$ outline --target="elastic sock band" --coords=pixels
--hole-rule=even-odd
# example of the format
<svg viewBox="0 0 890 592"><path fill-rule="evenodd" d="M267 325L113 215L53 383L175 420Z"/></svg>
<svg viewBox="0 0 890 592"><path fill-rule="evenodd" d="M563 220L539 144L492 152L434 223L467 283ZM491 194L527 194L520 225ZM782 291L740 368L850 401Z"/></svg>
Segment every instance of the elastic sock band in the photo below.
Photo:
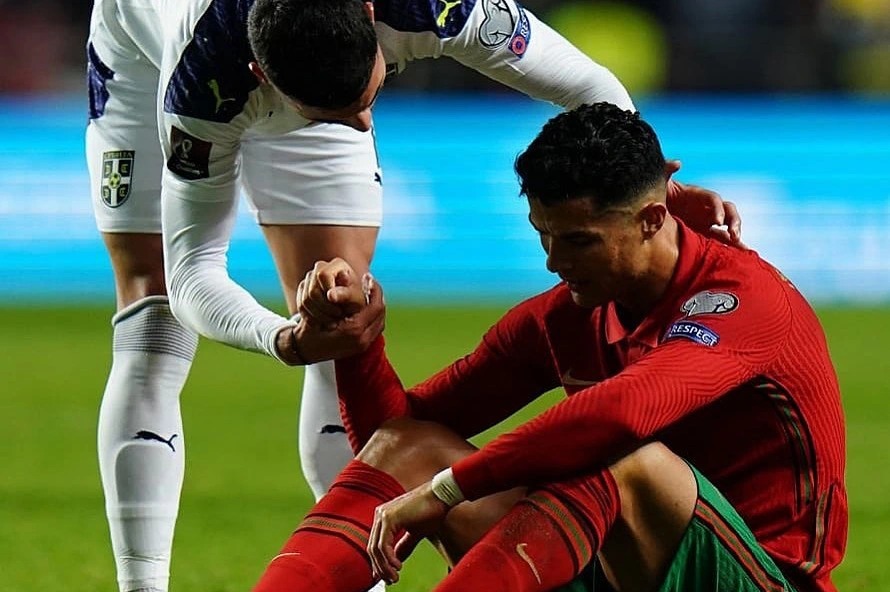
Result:
<svg viewBox="0 0 890 592"><path fill-rule="evenodd" d="M198 343L198 335L182 326L171 312L167 296L152 296L142 299L125 308L113 316L112 323L114 328L113 347L114 351L132 351L173 355L188 360L193 359Z"/></svg>

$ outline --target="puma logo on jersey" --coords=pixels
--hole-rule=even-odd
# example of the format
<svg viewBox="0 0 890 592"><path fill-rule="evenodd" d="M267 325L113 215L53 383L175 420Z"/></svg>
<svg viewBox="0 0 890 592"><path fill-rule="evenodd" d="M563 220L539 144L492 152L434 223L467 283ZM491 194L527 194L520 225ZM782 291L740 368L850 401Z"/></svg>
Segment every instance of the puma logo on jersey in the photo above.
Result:
<svg viewBox="0 0 890 592"><path fill-rule="evenodd" d="M179 435L173 434L168 440L159 435L151 431L141 430L135 434L134 439L149 440L157 441L165 444L175 453L175 448L171 442Z"/></svg>
<svg viewBox="0 0 890 592"><path fill-rule="evenodd" d="M576 378L571 374L573 369L568 369L563 373L561 377L561 381L564 386L575 386L586 387L594 385L600 381L594 380L585 380Z"/></svg>
<svg viewBox="0 0 890 592"><path fill-rule="evenodd" d="M321 434L347 433L344 427L339 425L333 424L329 424L323 426L320 431L320 435Z"/></svg>
<svg viewBox="0 0 890 592"><path fill-rule="evenodd" d="M527 553L524 548L529 545L526 543L520 543L516 545L515 549L518 555L528 564L532 571L539 585L542 583L539 573L532 559Z"/></svg>
<svg viewBox="0 0 890 592"><path fill-rule="evenodd" d="M447 18L452 9L462 3L462 0L456 0L452 2L448 2L447 0L440 0L444 3L444 8L439 14L436 20L437 26L441 29L445 27Z"/></svg>
<svg viewBox="0 0 890 592"><path fill-rule="evenodd" d="M215 109L215 113L219 113L220 110L224 103L231 101L233 102L236 100L233 98L222 98L221 93L217 79L212 79L206 84L211 90L214 96L216 102Z"/></svg>

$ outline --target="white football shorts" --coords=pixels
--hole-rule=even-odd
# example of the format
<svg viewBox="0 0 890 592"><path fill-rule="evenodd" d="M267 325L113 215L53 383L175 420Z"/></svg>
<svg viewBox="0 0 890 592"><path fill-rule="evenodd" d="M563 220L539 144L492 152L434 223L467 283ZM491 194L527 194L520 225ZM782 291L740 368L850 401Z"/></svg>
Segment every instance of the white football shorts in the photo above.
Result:
<svg viewBox="0 0 890 592"><path fill-rule="evenodd" d="M159 84L162 40L158 38L162 29L152 0L95 0L88 46L89 62L90 120L86 133L86 153L91 183L91 197L97 225L101 232L161 233L160 195L163 160L158 128L158 98L165 90ZM240 155L240 182L255 218L260 224L306 224L380 227L382 217L382 188L374 136L337 124L312 124L284 133L269 133L250 128L242 135Z"/></svg>

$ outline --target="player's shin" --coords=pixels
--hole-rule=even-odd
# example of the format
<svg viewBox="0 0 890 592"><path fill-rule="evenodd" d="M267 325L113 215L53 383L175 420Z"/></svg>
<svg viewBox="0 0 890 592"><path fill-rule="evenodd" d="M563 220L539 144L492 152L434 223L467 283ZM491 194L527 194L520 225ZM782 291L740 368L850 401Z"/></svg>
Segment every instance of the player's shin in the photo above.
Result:
<svg viewBox="0 0 890 592"><path fill-rule="evenodd" d="M341 417L333 362L323 362L305 367L299 425L299 450L303 473L317 501L324 495L338 474L355 455L349 445Z"/></svg>
<svg viewBox="0 0 890 592"><path fill-rule="evenodd" d="M184 471L184 445L179 396L188 374L198 341L197 335L181 326L171 314L166 297L152 296L141 300L119 312L112 320L114 329L113 360L99 414L98 439L99 462L106 502L106 510L117 568L119 585L122 592L145 589L166 592L168 584L171 548Z"/></svg>
<svg viewBox="0 0 890 592"><path fill-rule="evenodd" d="M555 589L573 580L595 556L601 542L619 514L620 501L618 488L609 470L598 474L533 491L500 520L458 563L454 570L435 588L435 592L453 592L471 590L484 590L492 592L542 592Z"/></svg>
<svg viewBox="0 0 890 592"><path fill-rule="evenodd" d="M390 475L356 459L348 464L326 494L309 513L278 554L269 565L253 592L290 592L296 590L323 590L327 592L364 592L375 583L366 549L375 507L404 493L404 488Z"/></svg>

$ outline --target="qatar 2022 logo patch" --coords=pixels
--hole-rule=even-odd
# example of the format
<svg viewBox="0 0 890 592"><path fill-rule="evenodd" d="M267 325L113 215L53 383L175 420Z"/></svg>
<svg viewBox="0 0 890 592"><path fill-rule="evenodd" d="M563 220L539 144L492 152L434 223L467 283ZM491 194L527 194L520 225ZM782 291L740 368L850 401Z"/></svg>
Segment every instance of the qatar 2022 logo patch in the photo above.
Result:
<svg viewBox="0 0 890 592"><path fill-rule="evenodd" d="M172 125L170 138L171 146L171 154L167 162L167 168L181 177L188 180L204 179L209 177L209 163L212 146L210 142L202 140Z"/></svg>
<svg viewBox="0 0 890 592"><path fill-rule="evenodd" d="M107 207L116 208L122 205L130 196L135 155L135 150L120 150L118 151L104 152L102 158L101 198Z"/></svg>

